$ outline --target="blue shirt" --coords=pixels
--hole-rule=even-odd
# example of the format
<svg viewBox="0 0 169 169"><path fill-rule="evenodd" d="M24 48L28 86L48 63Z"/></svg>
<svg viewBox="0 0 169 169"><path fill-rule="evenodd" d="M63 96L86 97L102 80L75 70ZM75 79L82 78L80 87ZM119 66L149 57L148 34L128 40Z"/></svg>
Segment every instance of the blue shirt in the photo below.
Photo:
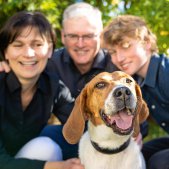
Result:
<svg viewBox="0 0 169 169"><path fill-rule="evenodd" d="M84 74L81 74L74 64L72 59L66 48L62 48L55 50L53 57L52 56L51 61L53 62L49 63L53 65L49 66L50 72L53 68L53 72L57 72L59 76L59 77L69 89L73 97L76 98L79 94L85 85L87 83L95 76L100 73L105 71L108 72L112 72L118 70L116 66L112 63L111 58L111 56L105 50L101 49L100 49L95 58L92 66L90 70ZM62 123L65 123L69 115L68 113L61 113L57 115L59 119ZM141 125L141 132L144 138L147 134L147 124L146 122Z"/></svg>
<svg viewBox="0 0 169 169"><path fill-rule="evenodd" d="M90 81L94 76L100 73L105 71L110 72L117 70L117 69L114 64L112 64L111 60L111 56L105 51L104 50L100 50L97 54L95 58L92 66L90 70L84 74L81 74L79 70L77 69L72 60L71 57L65 47L60 49L57 49L54 53L53 57L51 59L53 62L55 66L51 66L56 69L53 71L57 72L60 78L69 89L73 97L76 98L84 87L86 83Z"/></svg>
<svg viewBox="0 0 169 169"><path fill-rule="evenodd" d="M147 103L150 111L150 115L168 134L169 132L169 58L164 55L165 54L159 55L152 55L146 77L144 80L139 77L139 79L137 76L138 83L140 84L142 91L143 97Z"/></svg>

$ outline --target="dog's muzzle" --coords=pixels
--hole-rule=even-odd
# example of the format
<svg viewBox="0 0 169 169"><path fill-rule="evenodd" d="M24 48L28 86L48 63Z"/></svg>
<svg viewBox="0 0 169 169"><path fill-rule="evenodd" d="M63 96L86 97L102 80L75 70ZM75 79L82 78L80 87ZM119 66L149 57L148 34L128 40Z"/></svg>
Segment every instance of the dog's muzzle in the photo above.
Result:
<svg viewBox="0 0 169 169"><path fill-rule="evenodd" d="M122 135L127 135L131 133L133 129L133 123L135 108L133 108L133 105L134 97L132 93L129 88L125 87L119 87L115 89L112 94L113 100L115 102L114 104L116 107L117 112L112 112L112 114L111 115L107 114L106 113L104 110L101 110L100 113L102 119L108 127L111 127L115 133ZM110 104L109 105L110 107Z"/></svg>

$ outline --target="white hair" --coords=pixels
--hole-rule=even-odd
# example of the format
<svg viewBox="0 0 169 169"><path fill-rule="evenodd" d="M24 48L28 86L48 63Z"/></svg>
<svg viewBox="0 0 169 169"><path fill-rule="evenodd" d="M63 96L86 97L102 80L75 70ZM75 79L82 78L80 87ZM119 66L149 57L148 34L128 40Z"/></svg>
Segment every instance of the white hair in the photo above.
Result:
<svg viewBox="0 0 169 169"><path fill-rule="evenodd" d="M98 27L99 28L102 30L103 29L102 16L101 12L98 8L94 7L91 5L87 3L83 2L79 2L75 3L71 5L66 8L63 14L63 19L62 24L64 27L64 22L69 19L71 19L83 17L87 18L89 21L95 23Z"/></svg>

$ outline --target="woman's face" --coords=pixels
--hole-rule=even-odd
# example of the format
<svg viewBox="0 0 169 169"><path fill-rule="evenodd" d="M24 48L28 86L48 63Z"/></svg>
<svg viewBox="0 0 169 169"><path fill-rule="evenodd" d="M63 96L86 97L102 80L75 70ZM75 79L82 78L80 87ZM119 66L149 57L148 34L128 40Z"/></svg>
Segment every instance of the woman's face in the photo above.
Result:
<svg viewBox="0 0 169 169"><path fill-rule="evenodd" d="M150 52L149 44L135 39L128 38L124 38L122 42L116 45L107 48L111 56L112 60L113 63L121 70L129 74L130 75L137 74L145 78L148 67L151 55Z"/></svg>
<svg viewBox="0 0 169 169"><path fill-rule="evenodd" d="M33 79L37 79L46 66L49 57L50 58L52 54L52 44L45 36L41 37L39 30L35 27L31 27L27 26L29 27L25 27L21 33L13 42L9 44L5 52L5 57L8 61L11 68L14 72L18 78L20 82L26 80Z"/></svg>

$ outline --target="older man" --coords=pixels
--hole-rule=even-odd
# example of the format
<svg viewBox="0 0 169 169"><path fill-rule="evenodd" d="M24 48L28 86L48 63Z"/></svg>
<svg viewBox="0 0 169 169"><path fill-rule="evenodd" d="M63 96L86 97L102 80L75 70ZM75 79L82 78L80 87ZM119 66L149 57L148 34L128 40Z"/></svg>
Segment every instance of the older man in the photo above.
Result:
<svg viewBox="0 0 169 169"><path fill-rule="evenodd" d="M111 72L117 69L112 63L111 59L107 52L101 49L100 48L100 35L102 31L103 27L101 13L98 9L84 2L79 2L81 3L76 3L69 6L65 9L63 16L62 27L63 27L61 32L62 36L62 43L64 44L64 48L56 50L53 57L53 62L56 66L55 67L62 81L67 85L70 90L73 97L77 97L84 86L92 77L101 72L106 71ZM58 114L58 119L64 124L69 114Z"/></svg>

